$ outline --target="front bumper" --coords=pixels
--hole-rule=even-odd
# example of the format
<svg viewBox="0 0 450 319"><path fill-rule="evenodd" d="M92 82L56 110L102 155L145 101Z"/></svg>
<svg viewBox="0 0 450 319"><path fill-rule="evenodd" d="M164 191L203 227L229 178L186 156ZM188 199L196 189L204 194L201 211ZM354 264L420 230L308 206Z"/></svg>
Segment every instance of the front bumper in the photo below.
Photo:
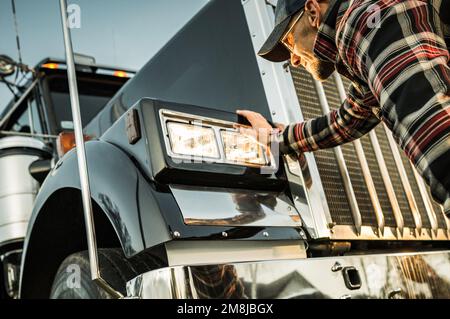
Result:
<svg viewBox="0 0 450 319"><path fill-rule="evenodd" d="M408 298L450 298L450 251L424 253L363 255L354 256L268 261L219 265L185 266L169 267L152 271L142 274L127 283L127 295L131 298L160 299L240 298L262 299L267 298ZM359 276L360 286L357 288Z"/></svg>

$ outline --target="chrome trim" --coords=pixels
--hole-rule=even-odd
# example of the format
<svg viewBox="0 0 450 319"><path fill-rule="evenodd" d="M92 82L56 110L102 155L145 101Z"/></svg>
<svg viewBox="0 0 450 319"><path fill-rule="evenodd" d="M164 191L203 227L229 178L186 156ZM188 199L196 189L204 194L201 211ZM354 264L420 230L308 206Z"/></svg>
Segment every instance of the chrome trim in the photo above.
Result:
<svg viewBox="0 0 450 319"><path fill-rule="evenodd" d="M160 109L159 112L161 118L167 118L184 123L188 123L189 121L196 122L200 122L204 126L208 127L215 126L220 126L224 128L233 129L235 123L228 121L196 115L192 115L192 114L175 111L167 109Z"/></svg>
<svg viewBox="0 0 450 319"><path fill-rule="evenodd" d="M301 193L295 193L292 195L300 200L295 201L296 207L300 213L305 226L310 232L311 238L327 238L331 235L329 226L332 221L328 205L315 159L313 154L307 152L303 157L304 163L298 165L298 171L304 172L301 177L292 176L291 182L301 185L305 190L305 195ZM301 113L301 109L291 74L288 68L284 68L282 64L272 63L256 56L256 60L261 73L261 77L269 107L271 112L273 122L286 124L293 123L302 122L304 119ZM258 51L274 27L274 15L273 8L264 1L256 0L244 0L242 2L249 30L249 35L253 43L255 55ZM305 210L304 200L308 201L309 209ZM295 165L291 163L291 167Z"/></svg>
<svg viewBox="0 0 450 319"><path fill-rule="evenodd" d="M11 136L32 137L30 138L43 138L56 139L59 137L56 135L45 134L35 133L28 133L9 131L0 131L0 135Z"/></svg>
<svg viewBox="0 0 450 319"><path fill-rule="evenodd" d="M185 160L194 163L200 163L204 162L209 163L222 163L226 164L260 168L262 173L266 173L275 172L278 168L273 153L269 151L270 157L268 158L263 146L261 146L263 150L264 160L271 165L260 165L249 163L245 163L227 160L225 153L223 139L221 135L221 131L227 131L237 133L239 131L233 127L235 123L216 119L163 109L159 109L159 113L167 154L172 158L178 160ZM219 158L197 156L183 155L172 152L172 149L167 126L168 121L177 123L186 124L212 129L214 133Z"/></svg>
<svg viewBox="0 0 450 319"><path fill-rule="evenodd" d="M271 5L274 9L275 8L278 2L278 0L265 0L267 4Z"/></svg>
<svg viewBox="0 0 450 319"><path fill-rule="evenodd" d="M35 79L31 84L21 96L17 102L12 106L8 112L4 117L0 119L0 128L2 128L5 124L9 118L16 110L22 103L27 97L28 99L28 94L35 88L38 83L38 79Z"/></svg>
<svg viewBox="0 0 450 319"><path fill-rule="evenodd" d="M257 299L326 298L340 299L343 295L352 298L385 298L395 296L405 298L450 298L450 251L439 251L436 252L376 254L288 260L249 262L221 264L210 263L198 266L189 265L161 268L140 275L127 282L127 297L147 299L193 299L214 298ZM333 272L332 268L338 262L343 268L353 267L360 273L361 287L357 290L350 290L346 287L342 270ZM404 292L399 296L399 291Z"/></svg>
<svg viewBox="0 0 450 319"><path fill-rule="evenodd" d="M404 230L404 222L402 214L392 184L389 174L380 145L379 146L378 138L374 130L369 131L369 136L376 158L387 194L393 210L394 217L396 221L397 227L401 235Z"/></svg>
<svg viewBox="0 0 450 319"><path fill-rule="evenodd" d="M414 173L415 178L425 206L428 217L429 218L432 230L437 231L439 227L438 225L436 213L434 211L432 203L427 191L425 183L423 179L419 174L413 164L410 161L410 164Z"/></svg>
<svg viewBox="0 0 450 319"><path fill-rule="evenodd" d="M4 264L1 270L0 268L0 272L4 277L3 286L6 291L7 295L12 299L18 299L20 274L20 263L23 252L22 249L11 250L3 251L3 255L0 255L0 264Z"/></svg>
<svg viewBox="0 0 450 319"><path fill-rule="evenodd" d="M399 173L403 188L404 188L405 194L408 200L409 205L411 209L415 224L418 231L420 233L422 226L422 221L413 193L405 168L402 161L400 152L399 152L397 144L395 141L391 131L387 127L383 122L382 125L385 131L386 135L388 139L388 143L391 150L392 155L393 155L396 166Z"/></svg>
<svg viewBox="0 0 450 319"><path fill-rule="evenodd" d="M22 221L0 226L0 246L1 246L8 243L12 241L21 240L25 238L27 231L28 224L28 220L24 221Z"/></svg>
<svg viewBox="0 0 450 319"><path fill-rule="evenodd" d="M385 224L385 220L384 216L379 200L372 177L362 145L361 140L355 140L353 143L355 148L357 157L361 167L363 175L366 185L374 210L375 216L377 221L378 229L382 235L384 230Z"/></svg>
<svg viewBox="0 0 450 319"><path fill-rule="evenodd" d="M0 170L1 174L0 183L0 245L5 242L25 236L25 232L18 235L13 225L22 223L27 224L32 212L35 199L39 189L39 183L29 174L29 168L30 164L39 159L38 154L18 154L5 155L0 157ZM7 149L13 147L26 147L29 149L45 149L45 145L31 139L15 138L6 138L0 141L0 156Z"/></svg>
<svg viewBox="0 0 450 319"><path fill-rule="evenodd" d="M358 139L353 142L356 152L357 157L361 168L368 191L374 210L380 234L383 234L384 229L385 225L385 220L384 216L379 200L377 193L370 170L362 145L361 141ZM347 97L346 92L341 76L336 72L333 73L334 77L342 103L344 103Z"/></svg>
<svg viewBox="0 0 450 319"><path fill-rule="evenodd" d="M433 238L438 239L442 238L442 240L445 240L445 238L450 239L450 230L444 231L446 230L440 229L438 229L438 230L434 236ZM450 224L448 222L447 223L450 227Z"/></svg>
<svg viewBox="0 0 450 319"><path fill-rule="evenodd" d="M377 232L375 227L367 226L362 226L361 232L360 236L356 234L352 226L346 225L336 225L333 229L333 233L330 239L341 240L374 240L417 241L448 240L448 238L445 230L440 229L435 232L429 229L423 228L419 234L415 228L404 227L403 231L400 235L397 228L389 227L385 227L382 235Z"/></svg>
<svg viewBox="0 0 450 319"><path fill-rule="evenodd" d="M60 0L60 9L63 31L69 89L76 144L76 150L81 190L88 249L91 278L95 282L103 289L116 298L122 298L122 294L110 286L107 282L102 279L99 268L97 245L93 212L92 205L88 171L83 134L83 130L80 112L80 107L77 83L74 57L70 29L68 24L67 7L66 0Z"/></svg>
<svg viewBox="0 0 450 319"><path fill-rule="evenodd" d="M293 227L298 228L302 226L299 214L289 198L284 193L276 192L271 192L251 191L240 189L233 189L213 187L192 186L180 185L170 185L170 189L182 213L183 217L184 223L188 225L228 226L273 227ZM203 199L199 202L198 197L200 193Z"/></svg>
<svg viewBox="0 0 450 319"><path fill-rule="evenodd" d="M339 170L342 180L345 192L347 195L351 212L353 217L354 223L357 233L361 233L362 222L362 218L354 191L343 153L340 147L334 147L333 150L338 166ZM323 114L328 114L330 110L325 92L322 83L314 79L314 81L320 104Z"/></svg>
<svg viewBox="0 0 450 319"><path fill-rule="evenodd" d="M9 137L1 138L0 141L0 151L5 149L16 148L30 148L49 152L51 151L49 147L43 142L34 138L18 136L13 136L15 137ZM1 131L0 133L3 134Z"/></svg>
<svg viewBox="0 0 450 319"><path fill-rule="evenodd" d="M404 291L400 288L394 288L394 289L389 292L388 291L387 299L395 299L394 297L398 296L396 295L401 295L403 292Z"/></svg>
<svg viewBox="0 0 450 319"><path fill-rule="evenodd" d="M289 155L284 155L285 170L289 181L290 192L295 195L293 197L295 207L299 213L302 219L303 228L306 229L312 238L316 238L316 231L317 227L311 228L311 225L315 226L315 221L310 214L304 212L310 212L309 199L309 193L304 191L304 185L307 189L312 182L304 154L302 154L298 157ZM305 193L304 197L296 195L300 192Z"/></svg>
<svg viewBox="0 0 450 319"><path fill-rule="evenodd" d="M28 119L30 126L30 132L35 132L34 125L34 123L32 111L32 105L30 100L27 101L28 106L27 107Z"/></svg>
<svg viewBox="0 0 450 319"><path fill-rule="evenodd" d="M305 242L288 240L282 241L240 241L222 240L200 241L188 241L178 240L165 243L168 263L169 266L214 264L219 263L225 264L239 262L246 262L266 260L280 260L299 259L306 258L306 247Z"/></svg>
<svg viewBox="0 0 450 319"><path fill-rule="evenodd" d="M438 205L440 206L441 213L443 214L445 222L446 222L447 228L449 238L450 240L450 218L445 216L444 210L442 205Z"/></svg>

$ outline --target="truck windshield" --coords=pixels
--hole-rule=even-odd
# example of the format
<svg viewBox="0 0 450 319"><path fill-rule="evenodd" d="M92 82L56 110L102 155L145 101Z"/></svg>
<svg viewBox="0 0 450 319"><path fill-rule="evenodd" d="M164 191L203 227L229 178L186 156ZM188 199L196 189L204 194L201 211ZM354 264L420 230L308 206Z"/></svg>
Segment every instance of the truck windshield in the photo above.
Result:
<svg viewBox="0 0 450 319"><path fill-rule="evenodd" d="M72 116L70 102L70 97L68 92L51 92L50 95L54 105L55 105L54 111L58 126L59 129L64 130L72 130L73 128ZM83 94L80 94L79 97L82 120L82 124L88 123L102 108L108 101L111 97L106 97Z"/></svg>
<svg viewBox="0 0 450 319"><path fill-rule="evenodd" d="M126 81L126 79L100 75L78 75L78 86L80 106L82 121L83 126L89 123L103 108L111 98L122 86ZM73 130L73 126L70 99L67 78L63 75L54 75L47 78L48 96L51 107L50 112L51 120L54 124L56 133L63 131Z"/></svg>

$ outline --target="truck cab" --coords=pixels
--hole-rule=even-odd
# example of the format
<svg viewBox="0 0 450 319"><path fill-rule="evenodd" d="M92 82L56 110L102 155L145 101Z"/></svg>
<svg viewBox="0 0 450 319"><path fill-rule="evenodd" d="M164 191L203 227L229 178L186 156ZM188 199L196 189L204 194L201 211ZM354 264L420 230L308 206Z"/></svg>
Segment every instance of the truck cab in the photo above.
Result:
<svg viewBox="0 0 450 319"><path fill-rule="evenodd" d="M18 83L14 98L6 107L0 116L0 173L2 177L0 191L0 252L2 263L2 296L17 294L21 250L36 196L45 177L58 161L74 144L73 129L65 63L60 60L48 58L37 64L32 72L28 72ZM93 58L86 62L86 57L79 55L77 66L83 122L87 123L106 105L109 100L132 76L133 72L95 65Z"/></svg>
<svg viewBox="0 0 450 319"><path fill-rule="evenodd" d="M358 142L297 157L283 156L239 133L235 125L249 125L234 112L244 108L259 112L275 123L289 124L324 114L329 109L338 107L345 97L347 80L336 74L326 82L320 84L302 69L293 69L287 64L272 64L257 57L256 52L272 28L274 9L271 1L247 0L215 0L210 2L96 112L87 117L84 132L89 138L85 145L101 277L112 289L107 291L91 279L76 153L74 149L56 155L54 148L48 151L58 158L45 177L33 202L22 250L15 256L21 256L19 295L23 298L409 298L448 298L450 289L449 221L431 197L423 182L382 125ZM70 118L55 116L55 127L69 127ZM44 133L55 135L62 132L57 130Z"/></svg>

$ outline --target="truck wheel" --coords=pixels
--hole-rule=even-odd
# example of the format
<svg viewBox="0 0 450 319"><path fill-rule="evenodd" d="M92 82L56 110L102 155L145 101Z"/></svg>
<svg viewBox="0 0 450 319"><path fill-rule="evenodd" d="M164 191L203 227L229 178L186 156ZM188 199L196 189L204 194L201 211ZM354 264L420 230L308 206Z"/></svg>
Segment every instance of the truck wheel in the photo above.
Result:
<svg viewBox="0 0 450 319"><path fill-rule="evenodd" d="M52 299L110 299L113 297L102 289L94 282L91 279L90 273L88 251L83 251L68 256L61 264L55 276L52 287L50 297ZM98 249L98 255L101 275L111 286L124 295L126 295L126 282L137 276L140 273L144 272L143 268L150 271L155 266L152 260L140 261L137 268L126 259L121 249Z"/></svg>

